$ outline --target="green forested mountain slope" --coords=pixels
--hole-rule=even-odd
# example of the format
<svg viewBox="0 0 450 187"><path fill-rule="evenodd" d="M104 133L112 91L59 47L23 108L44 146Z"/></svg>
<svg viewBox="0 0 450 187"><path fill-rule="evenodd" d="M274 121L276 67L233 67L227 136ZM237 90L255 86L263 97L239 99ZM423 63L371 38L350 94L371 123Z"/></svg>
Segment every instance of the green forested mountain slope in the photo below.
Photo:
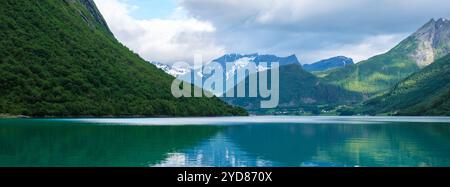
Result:
<svg viewBox="0 0 450 187"><path fill-rule="evenodd" d="M185 98L177 99L172 96L170 86L174 78L145 61L118 42L111 33L101 15L91 0L3 0L0 10L0 114L40 116L140 116L190 116L246 114L242 109L231 107L217 98Z"/></svg>
<svg viewBox="0 0 450 187"><path fill-rule="evenodd" d="M366 114L377 114L384 113L396 115L450 115L450 55L447 55L428 66L421 71L410 76L398 84L390 91L386 94L368 101L362 107Z"/></svg>
<svg viewBox="0 0 450 187"><path fill-rule="evenodd" d="M399 82L413 73L428 65L435 60L449 53L450 51L450 21L445 19L440 19L436 21L432 20L426 24L417 31L388 52L384 54L376 56L355 65L351 65L341 69L331 70L325 78L330 83L341 86L351 91L361 92L370 95L380 93L389 89Z"/></svg>
<svg viewBox="0 0 450 187"><path fill-rule="evenodd" d="M277 110L286 109L297 111L303 111L307 113L312 113L317 114L321 111L317 111L321 105L330 106L335 106L345 104L350 104L360 102L362 99L362 95L358 93L345 90L337 86L331 85L303 69L300 64L292 64L279 67L280 80L279 85L280 102ZM231 104L243 107L249 110L260 112L260 100L266 100L268 99L246 97L242 98L234 97L236 98L224 98L224 100ZM247 77L244 81L238 84L245 84L247 90L249 87L249 78ZM236 91L239 85L234 88L236 93ZM269 84L271 80L269 75ZM271 70L268 70L270 75Z"/></svg>

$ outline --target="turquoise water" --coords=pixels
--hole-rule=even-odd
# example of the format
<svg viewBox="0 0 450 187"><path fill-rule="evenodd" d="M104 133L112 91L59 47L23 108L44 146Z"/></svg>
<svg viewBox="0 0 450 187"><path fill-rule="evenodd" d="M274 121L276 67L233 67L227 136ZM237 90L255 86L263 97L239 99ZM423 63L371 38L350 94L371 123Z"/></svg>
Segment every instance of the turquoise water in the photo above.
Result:
<svg viewBox="0 0 450 187"><path fill-rule="evenodd" d="M450 118L408 117L246 117L232 118L192 118L118 119L0 119L0 166L140 166L144 167L189 166L320 166L326 167L341 166L450 166Z"/></svg>

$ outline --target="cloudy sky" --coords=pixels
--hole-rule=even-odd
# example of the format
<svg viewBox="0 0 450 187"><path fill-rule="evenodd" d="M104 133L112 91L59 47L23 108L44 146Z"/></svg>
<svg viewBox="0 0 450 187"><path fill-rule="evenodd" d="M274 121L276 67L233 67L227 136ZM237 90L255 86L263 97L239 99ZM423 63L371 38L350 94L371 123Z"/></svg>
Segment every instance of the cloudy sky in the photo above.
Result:
<svg viewBox="0 0 450 187"><path fill-rule="evenodd" d="M357 61L363 60L388 50L432 18L450 18L450 0L445 0L94 0L107 21L112 31L119 40L147 60L170 64L179 61L192 62L195 54L201 54L206 62L227 53L249 53L272 54L283 56L296 54L302 63L309 63L332 56L343 55L353 58Z"/></svg>

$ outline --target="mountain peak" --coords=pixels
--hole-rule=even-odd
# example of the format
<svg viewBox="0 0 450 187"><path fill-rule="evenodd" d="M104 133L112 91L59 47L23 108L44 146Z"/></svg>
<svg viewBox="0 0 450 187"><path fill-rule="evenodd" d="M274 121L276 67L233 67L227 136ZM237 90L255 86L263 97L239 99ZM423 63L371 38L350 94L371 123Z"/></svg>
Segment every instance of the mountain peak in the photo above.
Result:
<svg viewBox="0 0 450 187"><path fill-rule="evenodd" d="M450 20L449 20L445 18L440 18L437 20L436 20L433 18L425 24L419 29L414 33L414 35L418 35L431 32L434 30L444 30L442 29L447 30L450 28Z"/></svg>
<svg viewBox="0 0 450 187"><path fill-rule="evenodd" d="M450 20L449 20L445 18L439 18L437 22L439 23L440 22L445 22L443 23L448 22L450 21Z"/></svg>
<svg viewBox="0 0 450 187"><path fill-rule="evenodd" d="M298 61L299 61L296 55L294 54L291 55L286 58L290 58L294 59L294 58Z"/></svg>
<svg viewBox="0 0 450 187"><path fill-rule="evenodd" d="M450 26L450 20L449 20L445 18L440 18L437 22L436 20L435 27L438 29L444 29L449 30Z"/></svg>
<svg viewBox="0 0 450 187"><path fill-rule="evenodd" d="M321 60L312 64L307 64L303 65L303 68L308 71L311 72L326 71L332 69L343 67L354 64L353 59L343 56L338 56L330 58L322 60Z"/></svg>
<svg viewBox="0 0 450 187"><path fill-rule="evenodd" d="M441 18L437 20L432 19L423 26L412 35L417 45L417 49L409 56L416 62L419 67L424 67L430 64L435 60L449 53L450 51L450 44L449 46L450 38L450 21L445 18Z"/></svg>

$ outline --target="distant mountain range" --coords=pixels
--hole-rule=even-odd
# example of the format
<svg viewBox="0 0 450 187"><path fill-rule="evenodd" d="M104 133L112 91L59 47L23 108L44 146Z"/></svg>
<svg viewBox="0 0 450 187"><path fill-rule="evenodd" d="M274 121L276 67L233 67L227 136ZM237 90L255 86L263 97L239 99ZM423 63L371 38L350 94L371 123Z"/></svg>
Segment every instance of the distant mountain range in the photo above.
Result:
<svg viewBox="0 0 450 187"><path fill-rule="evenodd" d="M237 77L237 72L243 69L247 69L250 63L254 63L256 66L256 72L265 71L271 68L271 64L276 61L281 66L292 64L301 64L295 55L284 57L280 57L273 55L261 55L256 53L254 54L248 54L244 55L240 54L227 54L220 57L212 61L218 63L222 66L224 70L225 70L228 64L231 68L226 70L223 74L224 80L228 80L234 77L234 82L233 86L240 82L246 78L246 76L242 77ZM167 73L182 80L195 84L194 79L200 80L204 80L208 79L212 75L204 75L200 70L195 71L192 67L177 67L155 62L151 62L159 68L163 70ZM211 68L209 63L203 66L203 69ZM222 95L226 90L225 86L222 93L214 93L217 95ZM268 65L266 66L261 65L264 61ZM202 86L201 84L196 86Z"/></svg>
<svg viewBox="0 0 450 187"><path fill-rule="evenodd" d="M231 64L232 69L225 73L225 77L228 79L236 73L239 69L243 68L247 68L249 62L254 62L257 66L257 71L264 71L271 68L259 66L261 62L278 62L280 66L288 65L293 64L300 64L298 58L294 55L289 56L285 57L280 57L273 55L260 55L256 53L254 54L249 54L245 55L239 54L227 54L219 58L212 61L212 62L216 62L222 65L222 67L226 67L227 64ZM343 56L337 56L331 58L322 60L311 64L304 64L303 69L310 72L320 72L343 67L354 64L353 59ZM173 67L173 66L157 62L150 62L167 73L173 76L185 80L181 77L194 69L191 67ZM197 76L204 76L199 74L194 75ZM272 63L268 63L269 66ZM208 65L204 66L208 68Z"/></svg>
<svg viewBox="0 0 450 187"><path fill-rule="evenodd" d="M419 71L424 67L432 63L434 60L442 57L450 52L450 21L442 18L437 20L432 19L413 34L401 42L387 53L375 56L365 61L338 69L330 70L325 77L328 82L342 87L348 90L372 95L378 94L391 88L399 82L414 73Z"/></svg>
<svg viewBox="0 0 450 187"><path fill-rule="evenodd" d="M334 57L316 62L311 64L304 64L303 67L306 71L312 72L316 72L327 71L332 69L344 67L348 65L352 65L354 64L353 59L343 56L336 56L338 57Z"/></svg>
<svg viewBox="0 0 450 187"><path fill-rule="evenodd" d="M237 74L241 69L247 69L249 64L249 63L253 63L257 66L256 71L257 72L265 71L271 68L273 62L279 63L279 66L283 66L293 64L300 64L299 60L297 59L296 55L293 55L285 57L281 57L273 55L260 55L257 53L253 54L244 55L238 54L228 54L212 61L216 62L222 65L222 67L227 67L227 64L231 64L232 69L227 69L224 73L224 79L228 80L234 77L234 82L233 86L235 86L246 78L246 76L242 77L238 77ZM266 66L264 66L260 63L266 63ZM228 91L224 87L224 92ZM206 75L205 78L209 78Z"/></svg>
<svg viewBox="0 0 450 187"><path fill-rule="evenodd" d="M231 68L224 73L223 77L227 80L235 76L235 85L246 77L238 79L236 75L239 70L247 68L249 63L255 63L257 67L256 72L265 71L271 68L271 62L278 62L280 66L295 64L300 64L300 62L296 56L297 55L293 55L285 57L281 57L274 55L261 55L257 53L253 54L240 54L235 53L224 55L212 61L220 64L225 69L228 63ZM307 64L303 65L304 69L310 72L320 72L343 67L354 64L352 59L347 57L342 56L338 56L323 60L322 60L312 64ZM208 75L204 75L200 72L194 73L192 67L176 67L169 65L156 62L150 62L167 73L182 80L193 83L194 77L200 80L204 80L208 78ZM260 62L269 62L267 67L263 67ZM204 68L208 68L208 64L203 67ZM190 73L190 81L187 75ZM219 95L222 93L216 93Z"/></svg>

